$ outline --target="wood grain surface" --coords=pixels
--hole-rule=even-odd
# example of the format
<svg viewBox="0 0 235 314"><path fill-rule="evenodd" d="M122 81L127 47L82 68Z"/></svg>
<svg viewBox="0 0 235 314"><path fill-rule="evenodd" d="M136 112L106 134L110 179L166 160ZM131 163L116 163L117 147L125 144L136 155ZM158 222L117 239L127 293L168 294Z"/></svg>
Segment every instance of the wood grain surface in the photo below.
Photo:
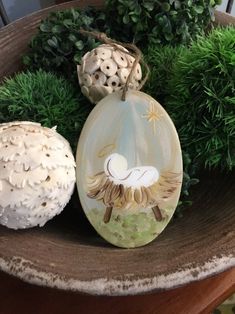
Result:
<svg viewBox="0 0 235 314"><path fill-rule="evenodd" d="M27 230L15 231L0 226L0 268L25 280L34 283L79 291L92 294L115 295L137 294L160 289L167 289L193 281L205 278L235 265L235 181L234 172L229 175L215 174L206 175L192 193L195 198L193 206L186 212L183 218L173 220L161 235L152 243L144 247L126 250L113 247L100 238L94 231L82 214L76 194L71 204L63 213L51 221L43 228L35 228Z"/></svg>
<svg viewBox="0 0 235 314"><path fill-rule="evenodd" d="M229 14L224 12L216 11L215 12L215 16L216 22L218 25L225 26L229 24L231 25L235 25L235 18Z"/></svg>
<svg viewBox="0 0 235 314"><path fill-rule="evenodd" d="M69 314L102 314L106 313L119 314L208 314L235 291L235 268L214 277L207 279L173 290L142 296L116 297L95 297L60 291L52 289L39 287L30 285L3 273L0 273L0 293L1 297L0 308L0 314Z"/></svg>

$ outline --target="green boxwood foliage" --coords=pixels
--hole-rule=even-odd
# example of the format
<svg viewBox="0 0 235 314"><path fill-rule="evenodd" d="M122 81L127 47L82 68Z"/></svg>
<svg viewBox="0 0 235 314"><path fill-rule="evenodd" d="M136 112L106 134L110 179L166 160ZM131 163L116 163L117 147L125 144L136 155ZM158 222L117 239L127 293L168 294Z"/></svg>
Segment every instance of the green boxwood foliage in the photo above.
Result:
<svg viewBox="0 0 235 314"><path fill-rule="evenodd" d="M76 65L80 62L81 58L87 51L91 50L97 46L99 42L93 38L81 35L78 31L82 28L88 30L98 29L101 31L106 31L105 20L105 15L101 12L97 11L91 7L83 10L77 9L71 9L63 11L53 12L46 19L42 21L37 34L32 39L30 43L30 51L23 59L24 64L31 70L41 68L47 71L58 73L64 76L74 82L77 82L76 75Z"/></svg>
<svg viewBox="0 0 235 314"><path fill-rule="evenodd" d="M183 174L183 179L181 193L180 200L177 207L177 211L176 212L177 216L183 216L183 214L184 210L188 208L192 203L190 199L190 192L191 187L199 183L199 179L197 178L199 175L199 168L197 163L193 162L193 161L189 154L184 151L182 151L183 161L183 167L184 171Z"/></svg>
<svg viewBox="0 0 235 314"><path fill-rule="evenodd" d="M200 32L202 32L210 23L213 18L213 9L220 0L171 0L157 1L151 0L145 1L141 0L107 0L103 12L94 8L78 9L70 9L51 13L46 19L42 20L38 32L31 41L29 45L30 49L28 54L24 56L23 61L27 68L31 70L41 68L47 71L58 73L64 76L70 80L75 84L77 83L76 72L76 66L80 61L82 56L88 51L93 49L99 44L97 40L79 33L80 28L88 30L94 30L105 33L114 39L124 41L137 43L141 48L145 47L147 42L176 45L180 43L186 44Z"/></svg>
<svg viewBox="0 0 235 314"><path fill-rule="evenodd" d="M6 79L4 83L0 87L0 123L18 120L39 122L44 126L50 127L57 126L57 131L66 138L75 150L77 143L79 134L82 128L87 116L92 108L91 104L68 82L64 79L56 77L54 74L48 73L40 70L35 73L27 72L23 72L10 79Z"/></svg>
<svg viewBox="0 0 235 314"><path fill-rule="evenodd" d="M144 91L149 94L163 105L165 102L165 98L168 94L168 89L167 85L170 78L172 74L174 62L179 58L183 51L187 49L186 47L182 46L176 46L176 47L165 45L167 46L162 46L150 44L144 52L144 57L146 62L151 70L147 81L144 87Z"/></svg>
<svg viewBox="0 0 235 314"><path fill-rule="evenodd" d="M112 24L111 33L114 38L118 37L120 40L142 44L145 44L147 39L154 43L169 44L187 44L201 32L203 32L214 18L213 11L214 7L222 1L220 0L161 0L157 1L153 0L106 0L107 19L111 26ZM117 16L114 24L113 21L113 16Z"/></svg>
<svg viewBox="0 0 235 314"><path fill-rule="evenodd" d="M193 43L189 50L184 51L175 63L171 78L169 81L168 99L165 105L167 109L171 114L178 129L183 149L194 157L194 161L199 163L203 166L210 168L220 167L219 168L232 169L235 165L235 28L232 27L214 29L207 37L200 37L197 41Z"/></svg>

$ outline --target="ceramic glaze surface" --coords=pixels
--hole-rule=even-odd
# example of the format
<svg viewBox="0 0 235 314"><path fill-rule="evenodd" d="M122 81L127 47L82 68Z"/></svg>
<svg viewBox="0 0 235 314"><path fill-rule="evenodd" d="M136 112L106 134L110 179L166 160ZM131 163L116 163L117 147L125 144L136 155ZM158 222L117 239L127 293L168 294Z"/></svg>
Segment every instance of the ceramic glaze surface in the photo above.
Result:
<svg viewBox="0 0 235 314"><path fill-rule="evenodd" d="M86 215L93 226L101 236L114 245L128 248L142 246L150 242L160 234L169 222L175 210L180 194L182 179L182 161L180 145L177 133L171 120L166 112L157 101L146 94L136 91L128 91L126 101L121 101L121 92L117 92L106 97L93 109L85 124L79 141L77 153L77 176L79 197Z"/></svg>
<svg viewBox="0 0 235 314"><path fill-rule="evenodd" d="M73 192L75 183L75 161L69 144L61 135L57 133L55 128L50 129L42 126L38 123L23 121L15 121L15 122L0 124L0 224L13 229L22 229L34 227L38 225L42 226L49 220L60 213L68 202Z"/></svg>

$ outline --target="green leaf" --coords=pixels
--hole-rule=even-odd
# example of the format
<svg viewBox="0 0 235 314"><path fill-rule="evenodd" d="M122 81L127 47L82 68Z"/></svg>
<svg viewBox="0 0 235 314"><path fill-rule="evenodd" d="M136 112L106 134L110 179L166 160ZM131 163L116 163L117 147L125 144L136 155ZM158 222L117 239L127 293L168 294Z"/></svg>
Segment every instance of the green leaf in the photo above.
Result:
<svg viewBox="0 0 235 314"><path fill-rule="evenodd" d="M64 26L69 27L69 26L73 25L73 21L70 19L65 19L63 22Z"/></svg>
<svg viewBox="0 0 235 314"><path fill-rule="evenodd" d="M64 27L60 25L56 25L54 26L53 26L51 30L53 34L54 33L58 33L57 34L62 32L64 29Z"/></svg>
<svg viewBox="0 0 235 314"><path fill-rule="evenodd" d="M84 44L83 41L79 40L81 41L77 41L75 44L77 48L77 49L82 50L84 48Z"/></svg>
<svg viewBox="0 0 235 314"><path fill-rule="evenodd" d="M198 13L198 14L202 14L204 10L203 6L193 6L194 11Z"/></svg>
<svg viewBox="0 0 235 314"><path fill-rule="evenodd" d="M23 56L23 64L26 65L30 65L31 60L29 56Z"/></svg>
<svg viewBox="0 0 235 314"><path fill-rule="evenodd" d="M190 185L194 185L198 183L199 183L199 179L193 178L194 179L190 179L189 183Z"/></svg>
<svg viewBox="0 0 235 314"><path fill-rule="evenodd" d="M71 10L72 15L74 20L77 20L78 19L80 15L78 11L77 13L76 9L75 11L73 7Z"/></svg>
<svg viewBox="0 0 235 314"><path fill-rule="evenodd" d="M159 28L160 27L156 26L152 29L152 33L154 34L158 34L159 30Z"/></svg>
<svg viewBox="0 0 235 314"><path fill-rule="evenodd" d="M123 15L125 11L125 8L121 5L120 4L117 8L119 15Z"/></svg>
<svg viewBox="0 0 235 314"><path fill-rule="evenodd" d="M174 2L174 6L176 10L179 10L181 7L181 2L178 0L177 0Z"/></svg>
<svg viewBox="0 0 235 314"><path fill-rule="evenodd" d="M161 4L163 11L169 12L168 11L170 10L170 6L169 3L165 2L163 4L162 2L162 6Z"/></svg>
<svg viewBox="0 0 235 314"><path fill-rule="evenodd" d="M171 41L174 37L175 36L171 33L164 33L164 36L167 41Z"/></svg>
<svg viewBox="0 0 235 314"><path fill-rule="evenodd" d="M154 3L150 2L143 2L143 7L147 9L148 11L152 11L154 8Z"/></svg>
<svg viewBox="0 0 235 314"><path fill-rule="evenodd" d="M97 20L101 20L105 21L106 18L105 13L101 12L97 18Z"/></svg>
<svg viewBox="0 0 235 314"><path fill-rule="evenodd" d="M53 52L50 46L44 46L44 48L43 49L48 52L52 54ZM35 53L34 58L37 56Z"/></svg>
<svg viewBox="0 0 235 314"><path fill-rule="evenodd" d="M51 38L53 39L48 39L47 42L50 47L57 48L58 46L58 42L56 38L54 37Z"/></svg>
<svg viewBox="0 0 235 314"><path fill-rule="evenodd" d="M235 54L232 54L231 59L231 64L235 66Z"/></svg>
<svg viewBox="0 0 235 314"><path fill-rule="evenodd" d="M77 41L77 37L73 34L69 34L69 36L68 37L71 42L76 42Z"/></svg>
<svg viewBox="0 0 235 314"><path fill-rule="evenodd" d="M135 23L137 23L139 19L138 20L138 16L134 15L131 15L131 20Z"/></svg>
<svg viewBox="0 0 235 314"><path fill-rule="evenodd" d="M192 7L193 4L192 0L189 0L187 1L188 7ZM215 0L211 0L213 1Z"/></svg>
<svg viewBox="0 0 235 314"><path fill-rule="evenodd" d="M74 60L77 64L81 63L81 60L82 56L78 54L75 54L73 60L74 58Z"/></svg>
<svg viewBox="0 0 235 314"><path fill-rule="evenodd" d="M164 15L165 16L160 16L158 19L158 23L162 26L163 26L167 25L168 21L167 17Z"/></svg>
<svg viewBox="0 0 235 314"><path fill-rule="evenodd" d="M141 6L140 5L136 5L134 9L134 11L136 15L140 15L142 11Z"/></svg>
<svg viewBox="0 0 235 314"><path fill-rule="evenodd" d="M124 24L128 24L130 21L129 15L125 15L123 18L123 22Z"/></svg>
<svg viewBox="0 0 235 314"><path fill-rule="evenodd" d="M173 10L172 10L168 13L172 16L177 15L179 13L177 11Z"/></svg>
<svg viewBox="0 0 235 314"><path fill-rule="evenodd" d="M49 24L45 23L44 23L40 25L40 30L43 32L50 32L51 30L51 26Z"/></svg>

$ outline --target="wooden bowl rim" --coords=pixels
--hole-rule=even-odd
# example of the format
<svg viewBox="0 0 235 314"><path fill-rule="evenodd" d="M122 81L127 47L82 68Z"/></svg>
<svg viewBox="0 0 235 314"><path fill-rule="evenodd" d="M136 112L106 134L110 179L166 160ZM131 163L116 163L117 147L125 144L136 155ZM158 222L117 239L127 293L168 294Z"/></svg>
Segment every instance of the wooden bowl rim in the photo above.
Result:
<svg viewBox="0 0 235 314"><path fill-rule="evenodd" d="M205 263L202 271L200 265L186 269L182 269L177 272L173 272L165 275L159 275L149 278L149 277L133 280L127 279L129 278L118 280L119 279L108 280L105 277L90 281L83 281L71 278L68 280L55 274L37 270L30 261L19 257L14 257L10 260L6 261L4 258L0 257L0 269L5 272L18 278L28 283L36 285L59 289L67 291L75 291L84 294L106 296L120 296L145 294L157 292L165 290L174 289L190 283L208 278L235 267L235 258L234 254L229 256L225 256L215 257Z"/></svg>

